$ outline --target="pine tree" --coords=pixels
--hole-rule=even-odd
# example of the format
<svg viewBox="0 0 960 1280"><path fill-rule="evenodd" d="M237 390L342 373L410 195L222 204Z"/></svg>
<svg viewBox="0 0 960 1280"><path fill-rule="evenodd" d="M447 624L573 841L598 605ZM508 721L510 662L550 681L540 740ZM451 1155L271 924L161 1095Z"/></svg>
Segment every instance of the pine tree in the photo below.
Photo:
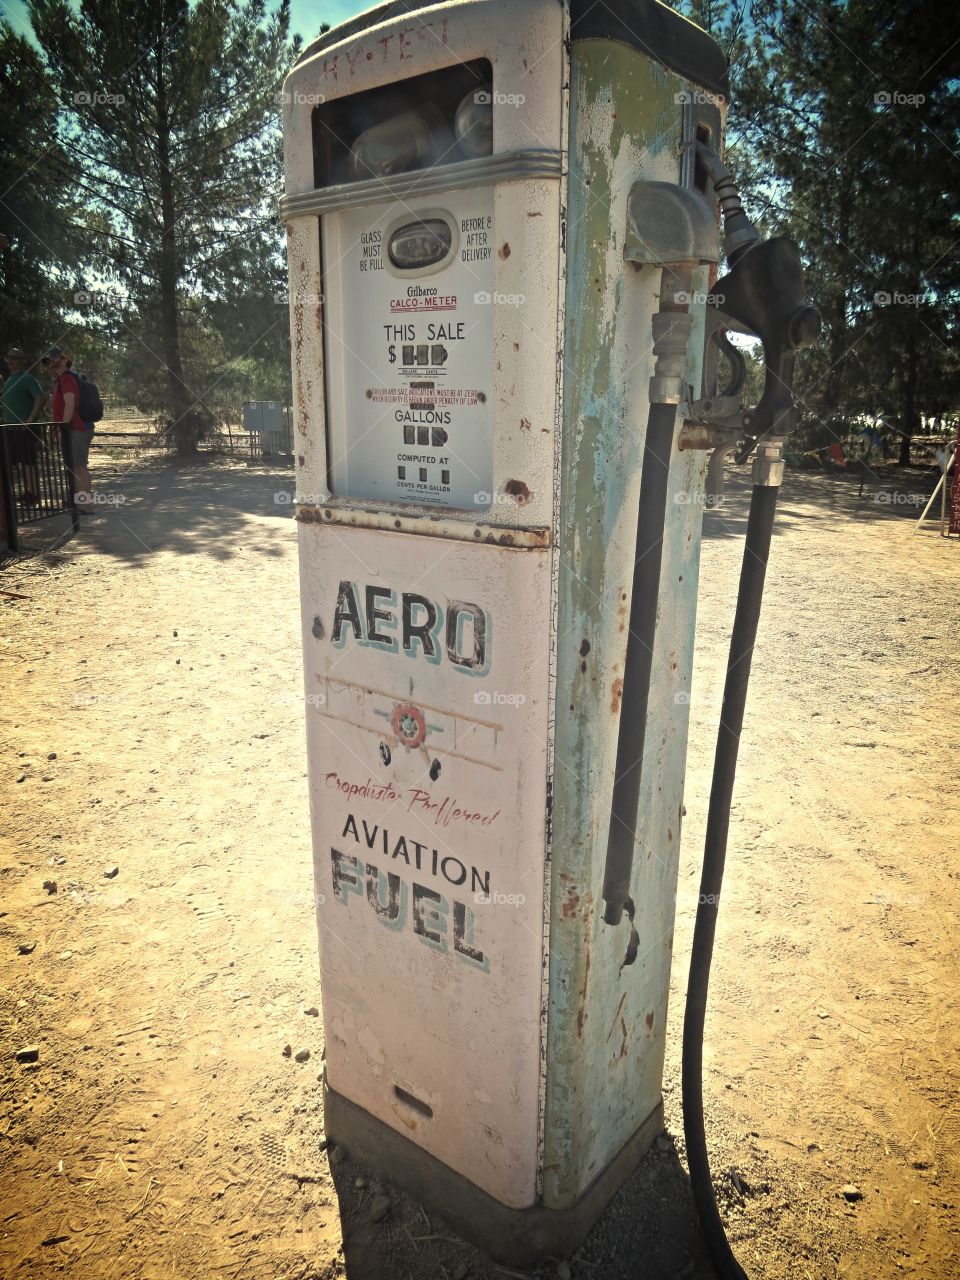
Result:
<svg viewBox="0 0 960 1280"><path fill-rule="evenodd" d="M72 193L63 190L56 177L65 160L58 138L59 103L41 57L28 41L0 20L0 260L0 338L5 346L20 345L33 362L43 348L60 338L64 311L72 302L71 268L79 248L70 230Z"/></svg>
<svg viewBox="0 0 960 1280"><path fill-rule="evenodd" d="M738 123L760 176L751 189L773 226L797 238L807 262L810 288L825 318L825 342L800 365L802 403L831 439L844 435L857 415L893 417L901 440L900 461L909 463L910 442L923 416L941 411L960 391L954 347L957 324L958 163L956 157L960 115L955 58L948 52L960 37L958 11L923 0L754 0L750 12L751 40L737 72ZM937 30L936 49L928 36Z"/></svg>
<svg viewBox="0 0 960 1280"><path fill-rule="evenodd" d="M190 376L184 334L203 320L204 308L212 301L236 301L241 284L238 263L255 256L272 287L259 301L262 312L259 340L287 322L273 297L282 284L282 246L275 210L281 175L278 89L300 43L289 39L289 0L270 13L262 0L134 0L120 8L110 0L82 0L78 13L66 0L30 0L31 20L66 113L62 130L69 143L64 180L83 201L88 239L88 276L96 293L109 280L124 301L113 315L142 369L140 404L145 408L164 406L179 452L191 453L210 418L207 380Z"/></svg>

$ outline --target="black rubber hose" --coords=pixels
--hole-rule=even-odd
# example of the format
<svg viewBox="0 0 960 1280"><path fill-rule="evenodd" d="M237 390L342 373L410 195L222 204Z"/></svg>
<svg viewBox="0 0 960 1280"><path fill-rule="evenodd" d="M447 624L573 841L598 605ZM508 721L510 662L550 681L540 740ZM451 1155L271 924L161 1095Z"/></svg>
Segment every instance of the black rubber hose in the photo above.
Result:
<svg viewBox="0 0 960 1280"><path fill-rule="evenodd" d="M657 402L650 406L641 471L638 520L629 627L623 677L618 740L602 897L605 903L604 922L619 925L630 889L655 635L666 513L669 470L677 412L677 405Z"/></svg>
<svg viewBox="0 0 960 1280"><path fill-rule="evenodd" d="M719 1213L710 1172L703 1113L702 1052L710 972L727 845L732 798L753 650L757 632L777 499L778 487L756 485L753 489L724 692L709 805L703 865L684 1017L682 1061L682 1095L685 1140L692 1189L703 1233L720 1280L746 1280L746 1274L734 1256Z"/></svg>

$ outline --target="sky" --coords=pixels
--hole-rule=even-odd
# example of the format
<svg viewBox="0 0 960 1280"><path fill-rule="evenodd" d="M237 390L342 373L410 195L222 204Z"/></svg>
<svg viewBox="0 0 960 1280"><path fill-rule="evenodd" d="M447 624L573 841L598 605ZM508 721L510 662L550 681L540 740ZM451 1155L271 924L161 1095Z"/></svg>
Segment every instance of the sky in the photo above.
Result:
<svg viewBox="0 0 960 1280"><path fill-rule="evenodd" d="M324 21L335 26L358 13L373 6L376 0L291 0L291 25L294 32L298 32L303 36L305 43L309 43L317 34L320 26ZM0 13L16 31L23 33L28 32L27 7L25 0L0 0Z"/></svg>

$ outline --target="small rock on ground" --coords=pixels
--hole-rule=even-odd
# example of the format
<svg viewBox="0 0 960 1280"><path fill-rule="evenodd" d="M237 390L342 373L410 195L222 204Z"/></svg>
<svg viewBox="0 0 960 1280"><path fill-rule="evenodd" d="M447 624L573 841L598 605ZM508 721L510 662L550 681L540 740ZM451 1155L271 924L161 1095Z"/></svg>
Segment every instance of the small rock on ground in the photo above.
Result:
<svg viewBox="0 0 960 1280"><path fill-rule="evenodd" d="M369 1217L372 1222L377 1222L383 1219L390 1210L391 1204L389 1197L382 1195L374 1197L371 1203L369 1213Z"/></svg>
<svg viewBox="0 0 960 1280"><path fill-rule="evenodd" d="M30 1063L37 1062L39 1058L40 1052L39 1046L34 1045L24 1047L17 1051L16 1056L17 1063Z"/></svg>

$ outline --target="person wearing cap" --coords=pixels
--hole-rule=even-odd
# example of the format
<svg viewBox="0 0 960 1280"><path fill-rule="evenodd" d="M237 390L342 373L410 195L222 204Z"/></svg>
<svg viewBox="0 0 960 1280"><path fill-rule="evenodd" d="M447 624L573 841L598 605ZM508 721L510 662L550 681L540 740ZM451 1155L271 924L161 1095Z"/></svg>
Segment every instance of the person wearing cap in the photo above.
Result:
<svg viewBox="0 0 960 1280"><path fill-rule="evenodd" d="M47 400L47 396L36 377L26 369L27 359L25 352L18 347L9 347L5 359L10 374L4 382L0 399L3 423L16 428L8 434L8 457L22 467L23 481L22 502L33 507L39 503L39 475L37 465L37 452L40 439L37 432L29 429L31 424L37 422Z"/></svg>
<svg viewBox="0 0 960 1280"><path fill-rule="evenodd" d="M78 411L80 388L78 376L72 371L72 353L64 347L54 346L47 351L42 362L55 379L52 391L52 413L54 422L70 425L72 466L76 487L76 504L79 511L89 514L93 509L93 498L88 464L90 444L94 428L93 423L84 422Z"/></svg>

